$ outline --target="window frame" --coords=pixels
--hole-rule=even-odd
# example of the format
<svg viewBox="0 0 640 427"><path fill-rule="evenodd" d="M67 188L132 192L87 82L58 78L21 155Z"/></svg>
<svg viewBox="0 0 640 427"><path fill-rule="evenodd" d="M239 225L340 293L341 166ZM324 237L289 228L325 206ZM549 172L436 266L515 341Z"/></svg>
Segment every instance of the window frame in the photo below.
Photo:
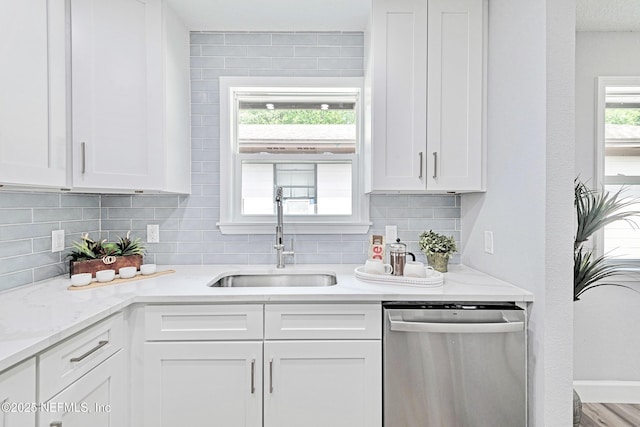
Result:
<svg viewBox="0 0 640 427"><path fill-rule="evenodd" d="M256 215L246 216L241 214L241 162L244 160L274 164L276 159L286 162L314 162L349 160L352 166L352 215L286 215L285 220L285 232L292 234L366 234L371 226L369 219L369 197L364 191L365 158L363 137L364 79L356 77L228 77L219 77L220 99L220 219L217 224L222 234L274 234L276 215ZM358 95L356 103L357 127L357 141L355 154L239 154L235 146L235 92L264 90L268 88L289 90L298 88L313 91L354 88Z"/></svg>
<svg viewBox="0 0 640 427"><path fill-rule="evenodd" d="M640 172L637 176L631 177L623 182L620 180L615 180L608 182L605 175L605 158L606 156L605 147L606 138L605 131L606 93L607 87L622 87L635 86L640 87L640 76L598 76L597 81L596 118L595 123L596 138L595 171L594 185L596 189L604 189L606 185L615 185L636 184L640 184ZM604 229L599 229L593 236L593 246L595 254L599 256L603 255L605 243ZM640 270L640 259L636 258L629 258L621 260L633 270Z"/></svg>

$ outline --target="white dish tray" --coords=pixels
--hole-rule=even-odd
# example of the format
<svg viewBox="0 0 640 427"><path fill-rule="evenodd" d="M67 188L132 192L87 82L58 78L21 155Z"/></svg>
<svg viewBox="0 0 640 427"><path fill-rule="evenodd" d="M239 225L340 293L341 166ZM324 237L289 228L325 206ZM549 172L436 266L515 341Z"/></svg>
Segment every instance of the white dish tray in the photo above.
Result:
<svg viewBox="0 0 640 427"><path fill-rule="evenodd" d="M444 281L444 277L443 273L436 271L432 271L430 270L427 272L428 276L424 278L411 277L387 275L376 274L372 274L364 272L364 266L360 266L355 269L355 276L360 280L368 282L376 283L423 287L438 287L443 286Z"/></svg>

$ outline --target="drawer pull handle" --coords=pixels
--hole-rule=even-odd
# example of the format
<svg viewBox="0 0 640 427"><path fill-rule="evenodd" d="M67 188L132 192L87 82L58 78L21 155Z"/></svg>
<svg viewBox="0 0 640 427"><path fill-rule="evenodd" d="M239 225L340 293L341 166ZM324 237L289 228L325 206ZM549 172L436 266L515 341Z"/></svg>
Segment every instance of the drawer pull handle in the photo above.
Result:
<svg viewBox="0 0 640 427"><path fill-rule="evenodd" d="M273 359L270 359L269 366L269 377L270 389L269 387L270 393L273 393L274 389L273 384Z"/></svg>
<svg viewBox="0 0 640 427"><path fill-rule="evenodd" d="M81 173L84 174L86 173L86 144L87 143L83 142L81 144Z"/></svg>
<svg viewBox="0 0 640 427"><path fill-rule="evenodd" d="M251 366L251 394L254 394L255 392L255 366L256 360L254 359L252 359Z"/></svg>
<svg viewBox="0 0 640 427"><path fill-rule="evenodd" d="M433 179L436 179L437 177L437 162L438 164L437 156L438 156L437 152L433 152L433 168L434 172L433 175Z"/></svg>
<svg viewBox="0 0 640 427"><path fill-rule="evenodd" d="M79 362L97 351L109 343L110 342L106 340L98 341L98 345L88 351L82 355L78 357L71 358L69 362Z"/></svg>
<svg viewBox="0 0 640 427"><path fill-rule="evenodd" d="M50 427L63 427L63 425L61 421L50 422Z"/></svg>

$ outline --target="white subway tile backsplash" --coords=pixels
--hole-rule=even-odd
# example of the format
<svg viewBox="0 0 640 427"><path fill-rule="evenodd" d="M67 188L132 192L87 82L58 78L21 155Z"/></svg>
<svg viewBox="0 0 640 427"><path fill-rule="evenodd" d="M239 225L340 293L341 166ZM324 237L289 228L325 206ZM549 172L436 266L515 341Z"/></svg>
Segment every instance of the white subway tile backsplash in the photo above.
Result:
<svg viewBox="0 0 640 427"><path fill-rule="evenodd" d="M363 63L362 58L318 58L318 69L323 70L363 70Z"/></svg>
<svg viewBox="0 0 640 427"><path fill-rule="evenodd" d="M319 47L299 46L295 46L295 57L314 57L318 58L325 57L340 57L340 47Z"/></svg>
<svg viewBox="0 0 640 427"><path fill-rule="evenodd" d="M201 55L204 56L237 56L235 57L247 56L247 52L248 50L247 46L212 46L203 45L201 48Z"/></svg>
<svg viewBox="0 0 640 427"><path fill-rule="evenodd" d="M69 208L65 209L33 209L33 221L36 222L65 221L78 220L83 220L82 208ZM31 214L29 214L29 219L31 218Z"/></svg>
<svg viewBox="0 0 640 427"><path fill-rule="evenodd" d="M252 57L294 57L294 46L247 46L247 56Z"/></svg>
<svg viewBox="0 0 640 427"><path fill-rule="evenodd" d="M0 291L9 289L26 284L30 284L34 282L34 278L33 269L18 271L4 275L0 275ZM10 262L7 260L3 259L2 262Z"/></svg>
<svg viewBox="0 0 640 427"><path fill-rule="evenodd" d="M18 224L31 223L33 214L33 209L2 209L0 217L0 225L13 224Z"/></svg>
<svg viewBox="0 0 640 427"><path fill-rule="evenodd" d="M314 70L318 68L318 58L273 58L272 63L273 70Z"/></svg>
<svg viewBox="0 0 640 427"><path fill-rule="evenodd" d="M208 45L213 44L217 45L224 44L225 39L224 34L218 33L196 32L191 32L190 38L191 46L198 45Z"/></svg>
<svg viewBox="0 0 640 427"><path fill-rule="evenodd" d="M316 33L273 33L272 36L272 45L317 45L318 36Z"/></svg>
<svg viewBox="0 0 640 427"><path fill-rule="evenodd" d="M18 240L14 241L0 242L0 258L23 255L32 253L32 249L33 245L32 240Z"/></svg>

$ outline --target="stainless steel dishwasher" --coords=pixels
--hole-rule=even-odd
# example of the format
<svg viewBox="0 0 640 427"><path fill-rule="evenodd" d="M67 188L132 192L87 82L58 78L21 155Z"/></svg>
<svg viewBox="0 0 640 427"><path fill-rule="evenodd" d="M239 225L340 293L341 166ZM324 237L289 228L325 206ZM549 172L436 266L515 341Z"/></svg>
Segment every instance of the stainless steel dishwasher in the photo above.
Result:
<svg viewBox="0 0 640 427"><path fill-rule="evenodd" d="M527 425L526 342L525 312L513 304L459 303L384 303L383 372L384 427L523 427Z"/></svg>

